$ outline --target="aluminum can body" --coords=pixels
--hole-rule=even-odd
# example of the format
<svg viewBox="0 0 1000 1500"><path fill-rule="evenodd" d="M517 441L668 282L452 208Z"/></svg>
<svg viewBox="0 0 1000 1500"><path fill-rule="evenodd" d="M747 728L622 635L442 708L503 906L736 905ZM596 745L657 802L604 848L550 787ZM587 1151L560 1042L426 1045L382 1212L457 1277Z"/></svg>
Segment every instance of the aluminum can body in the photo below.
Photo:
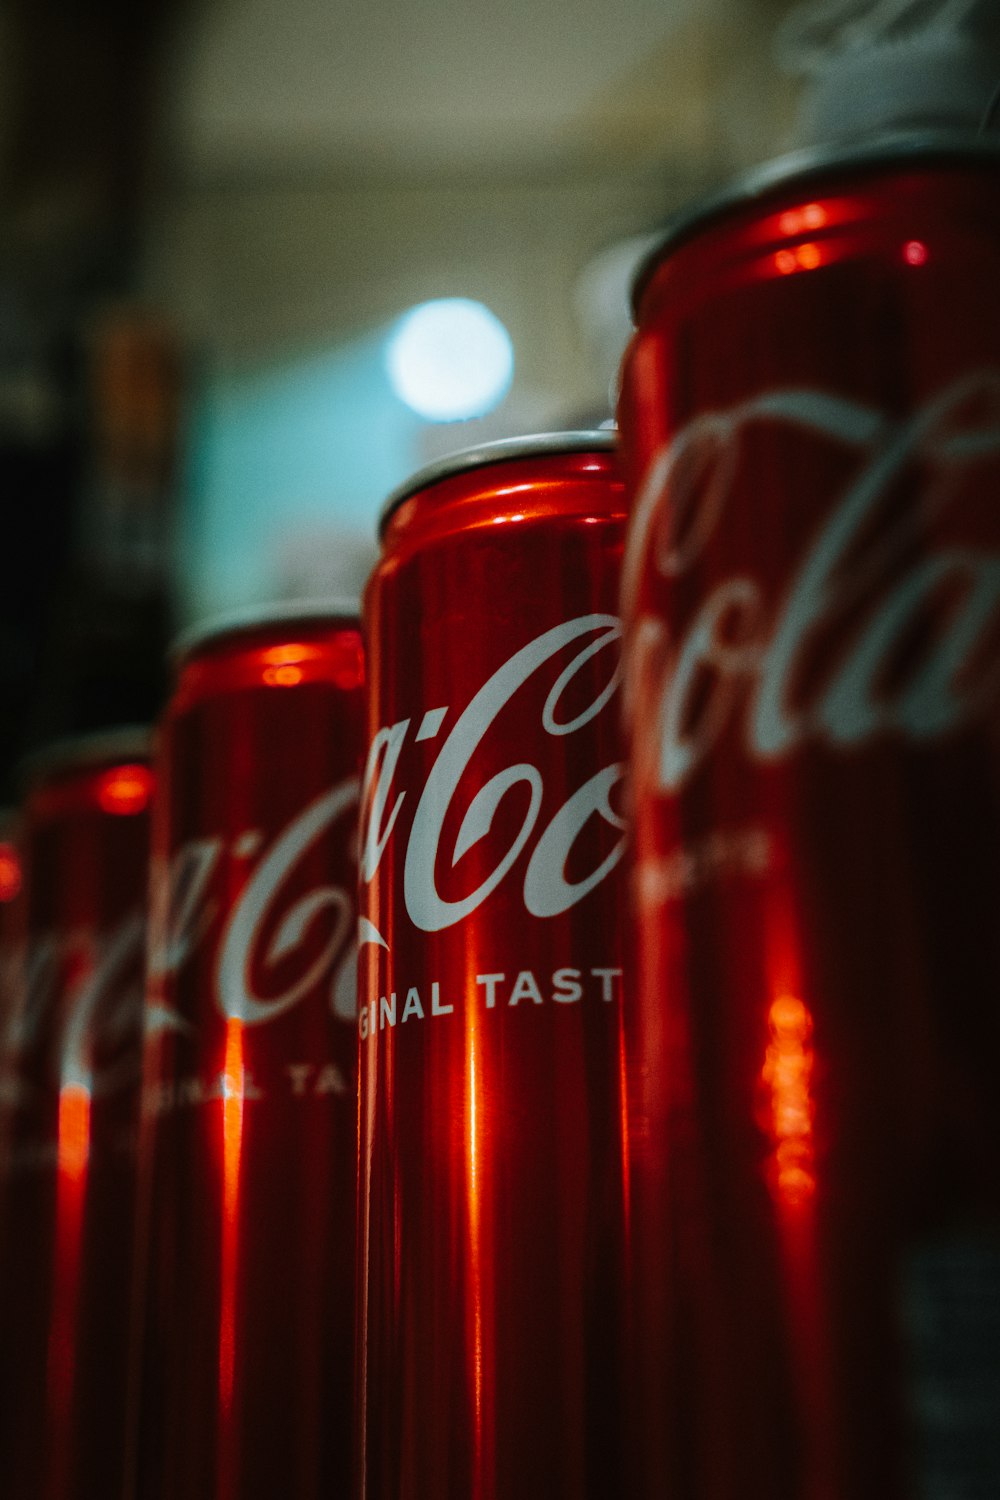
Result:
<svg viewBox="0 0 1000 1500"><path fill-rule="evenodd" d="M83 1500L121 1492L127 1396L129 1281L132 1263L149 845L149 810L153 787L148 735L129 731L78 739L43 754L29 771L21 821L22 887L12 909L14 951L3 1033L0 1229L0 1458L5 1488L23 1500Z"/></svg>
<svg viewBox="0 0 1000 1500"><path fill-rule="evenodd" d="M361 839L359 1353L360 1495L373 1500L492 1500L613 1495L620 1475L616 1287L623 1217L619 1047L624 966L617 592L624 523L621 489L607 434L518 442L439 466L394 508L384 527L382 556L366 591L364 617L371 676Z"/></svg>
<svg viewBox="0 0 1000 1500"><path fill-rule="evenodd" d="M637 1496L708 1500L897 1500L1000 1493L1000 1118L995 1081L1000 1052L995 911L1000 894L997 726L1000 635L1000 345L1000 156L934 139L794 171L682 232L642 279L619 416L632 512L623 584L640 973L627 1042L633 1254L629 1274Z"/></svg>
<svg viewBox="0 0 1000 1500"><path fill-rule="evenodd" d="M163 785L154 820L151 930L140 1161L140 1331L132 1482L143 1499L295 1496L297 1500L342 1492L350 1472L356 1169L356 825L362 737L363 660L355 608L279 612L210 629L180 649L174 690L159 731L157 762Z"/></svg>

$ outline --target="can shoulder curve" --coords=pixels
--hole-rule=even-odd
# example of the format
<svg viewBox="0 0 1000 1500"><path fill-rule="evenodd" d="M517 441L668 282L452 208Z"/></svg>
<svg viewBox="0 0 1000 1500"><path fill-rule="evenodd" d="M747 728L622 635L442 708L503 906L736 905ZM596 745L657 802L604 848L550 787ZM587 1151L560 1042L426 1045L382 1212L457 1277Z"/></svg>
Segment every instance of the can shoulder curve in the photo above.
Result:
<svg viewBox="0 0 1000 1500"><path fill-rule="evenodd" d="M785 189L852 168L873 172L884 166L916 164L920 162L975 162L1000 166L1000 140L995 136L983 136L965 131L936 130L923 132L909 131L883 135L862 144L832 147L813 147L786 154L750 170L671 216L662 226L658 242L639 264L631 288L631 308L637 322L642 298L661 261L700 231L726 216L729 212L764 202Z"/></svg>
<svg viewBox="0 0 1000 1500"><path fill-rule="evenodd" d="M152 758L154 734L152 726L138 725L124 725L119 727L60 737L30 752L20 761L15 773L17 783L23 790L38 779L70 771L81 771L107 763L148 760Z"/></svg>
<svg viewBox="0 0 1000 1500"><path fill-rule="evenodd" d="M615 427L590 430L548 433L505 439L459 450L416 471L404 482L391 492L381 508L376 534L381 538L392 516L407 499L421 491L462 473L504 462L541 456L593 452L612 452L617 448L618 435Z"/></svg>
<svg viewBox="0 0 1000 1500"><path fill-rule="evenodd" d="M175 668L206 646L274 625L301 623L320 624L337 621L358 624L360 619L360 601L352 596L332 597L248 607L209 617L192 625L178 635L169 648L169 660Z"/></svg>

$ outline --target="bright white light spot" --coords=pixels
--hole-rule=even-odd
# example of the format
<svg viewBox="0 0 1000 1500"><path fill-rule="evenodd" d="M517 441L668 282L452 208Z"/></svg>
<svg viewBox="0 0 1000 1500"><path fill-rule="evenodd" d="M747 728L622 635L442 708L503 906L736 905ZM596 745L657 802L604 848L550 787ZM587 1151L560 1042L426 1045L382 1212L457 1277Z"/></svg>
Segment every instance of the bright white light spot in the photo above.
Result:
<svg viewBox="0 0 1000 1500"><path fill-rule="evenodd" d="M470 299L452 298L432 301L416 306L401 319L386 350L388 371L394 391L406 405L427 420L445 422L482 416L497 407L509 389L514 367L513 348L507 329L487 307Z"/></svg>

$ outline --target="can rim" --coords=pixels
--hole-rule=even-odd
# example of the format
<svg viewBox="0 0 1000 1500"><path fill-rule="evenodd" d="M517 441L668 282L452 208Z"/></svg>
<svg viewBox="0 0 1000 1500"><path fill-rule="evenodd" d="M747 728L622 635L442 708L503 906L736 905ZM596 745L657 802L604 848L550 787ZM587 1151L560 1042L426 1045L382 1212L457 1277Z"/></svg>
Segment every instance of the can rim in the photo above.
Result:
<svg viewBox="0 0 1000 1500"><path fill-rule="evenodd" d="M237 636L268 625L279 625L284 622L311 621L318 623L343 619L360 623L360 600L352 595L295 601L275 604L248 607L212 616L187 628L175 638L168 650L168 659L175 668L206 645L230 636Z"/></svg>
<svg viewBox="0 0 1000 1500"><path fill-rule="evenodd" d="M419 469L389 494L379 513L377 535L380 540L392 515L409 498L420 491L461 473L515 459L593 451L607 452L614 451L617 445L618 435L616 427L529 435L489 442L456 451Z"/></svg>
<svg viewBox="0 0 1000 1500"><path fill-rule="evenodd" d="M23 793L38 779L68 769L85 769L104 762L152 759L154 732L150 725L126 725L113 728L59 737L24 756L18 764L15 773L15 781Z"/></svg>
<svg viewBox="0 0 1000 1500"><path fill-rule="evenodd" d="M919 132L908 131L886 134L855 146L810 147L789 153L749 170L713 193L709 193L665 221L657 245L641 260L632 281L631 306L634 320L638 323L641 299L661 261L697 232L733 209L751 206L794 182L852 167L870 170L918 159L946 160L958 157L1000 161L1000 141L996 137L980 136L961 130L932 130Z"/></svg>

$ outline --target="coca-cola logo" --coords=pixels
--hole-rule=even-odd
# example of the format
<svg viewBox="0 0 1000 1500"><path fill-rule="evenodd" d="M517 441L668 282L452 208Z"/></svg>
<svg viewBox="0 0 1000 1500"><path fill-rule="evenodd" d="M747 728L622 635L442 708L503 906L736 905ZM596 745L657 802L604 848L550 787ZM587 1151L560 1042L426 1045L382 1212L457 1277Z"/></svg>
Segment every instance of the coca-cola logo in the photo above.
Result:
<svg viewBox="0 0 1000 1500"><path fill-rule="evenodd" d="M81 1086L94 1098L109 1095L135 1081L138 1073L144 991L145 914L133 909L109 932L78 928L64 934L50 931L38 934L15 959L12 972L14 1002L0 1045L3 1102L16 1105L27 1098L48 1069L59 1086Z"/></svg>
<svg viewBox="0 0 1000 1500"><path fill-rule="evenodd" d="M153 861L148 1032L185 1028L187 1024L168 1000L169 984L212 935L216 944L212 960L212 989L217 1011L250 1027L268 1022L291 1010L309 994L326 985L330 1010L339 1019L353 1023L356 1013L356 930L353 880L300 890L303 865L318 846L332 846L336 826L342 826L346 853L337 862L352 869L356 853L355 820L358 798L358 778L349 778L316 798L293 819L259 859L218 931L224 904L217 877L224 864L238 865L257 856L264 839L253 829L233 839L210 837L187 842L167 862ZM279 974L277 987L264 983Z"/></svg>
<svg viewBox="0 0 1000 1500"><path fill-rule="evenodd" d="M545 744L572 737L612 708L619 681L620 623L612 614L586 614L549 629L518 650L495 671L451 724L421 790L396 790L396 782L405 780L406 751L413 745L439 737L453 713L450 705L431 708L417 721L407 717L377 731L369 750L362 791L361 881L372 882L399 827L400 813L409 798L415 799L402 863L404 908L415 927L428 933L450 928L480 908L522 860L521 894L526 911L536 918L553 917L572 908L610 875L624 852L624 824L611 799L625 771L620 761L598 768L544 822L541 815L545 786ZM518 736L526 758L496 771L472 792L470 769L503 715L546 670L552 677L538 723L524 722ZM594 817L617 832L613 847L587 872L568 879L567 870L575 844ZM444 861L454 869L467 851L493 837L496 843L473 887L459 896L442 894L440 875ZM513 839L496 838L497 811L516 787L527 805ZM450 848L444 848L446 826L454 826L457 812L462 816ZM583 685L587 702L577 702Z"/></svg>
<svg viewBox="0 0 1000 1500"><path fill-rule="evenodd" d="M760 761L785 756L812 738L846 750L888 732L926 743L960 729L994 706L1000 686L1000 556L979 546L939 541L948 519L981 524L993 492L975 484L973 469L1000 454L1000 374L985 370L951 385L912 417L899 421L852 401L809 390L772 391L727 410L701 414L655 454L637 491L623 574L624 607L630 630L627 705L655 705L655 781L663 791L678 792L702 763L727 726L737 721L746 753ZM833 499L787 586L775 600L751 575L728 577L714 586L675 638L657 614L639 611L639 588L646 569L672 582L692 572L721 524L744 472L741 455L748 432L759 423L789 429L859 455L845 492ZM900 484L920 472L907 506L899 506ZM808 655L828 662L821 673L802 670ZM801 495L801 505L815 508L817 495ZM742 502L753 503L753 491L746 486Z"/></svg>

